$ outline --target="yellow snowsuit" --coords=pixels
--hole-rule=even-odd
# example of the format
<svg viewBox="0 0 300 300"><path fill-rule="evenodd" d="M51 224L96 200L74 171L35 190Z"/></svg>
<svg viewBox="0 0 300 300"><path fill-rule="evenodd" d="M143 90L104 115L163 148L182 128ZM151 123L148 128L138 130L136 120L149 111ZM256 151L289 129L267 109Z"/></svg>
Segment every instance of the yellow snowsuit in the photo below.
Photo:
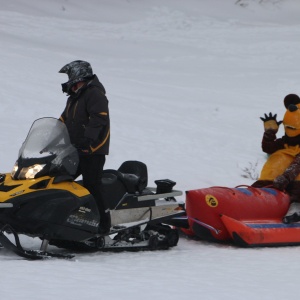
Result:
<svg viewBox="0 0 300 300"><path fill-rule="evenodd" d="M259 180L268 180L272 181L278 176L284 173L285 171L295 159L296 155L300 154L300 146L298 145L294 146L290 146L286 144L285 145L285 149L278 150L269 156L268 160L266 162L263 167L260 175ZM295 180L300 180L300 175L298 175Z"/></svg>

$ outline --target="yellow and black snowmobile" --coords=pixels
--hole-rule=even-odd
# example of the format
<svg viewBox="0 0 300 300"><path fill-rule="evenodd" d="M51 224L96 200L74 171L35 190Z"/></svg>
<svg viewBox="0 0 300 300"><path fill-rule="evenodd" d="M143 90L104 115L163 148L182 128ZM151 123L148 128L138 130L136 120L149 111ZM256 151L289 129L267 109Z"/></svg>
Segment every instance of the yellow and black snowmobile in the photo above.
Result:
<svg viewBox="0 0 300 300"><path fill-rule="evenodd" d="M175 182L168 180L156 180L157 188L148 188L147 168L144 163L136 161L125 161L118 170L104 170L102 182L103 196L109 210L111 222L109 233L101 234L99 229L100 217L95 199L81 183L74 180L79 161L77 151L70 141L68 133L64 124L55 118L43 118L35 121L31 127L26 139L20 149L18 158L11 173L0 175L0 242L6 248L10 249L19 255L31 259L41 259L47 257L72 257L72 255L65 255L59 252L48 252L48 244L73 251L82 250L87 251L131 249L165 249L177 245L178 239L178 232L172 225L177 216L183 215L182 204L178 203L174 197L182 195L181 191L173 190ZM38 237L42 240L40 250L25 250L20 243L19 234L23 234L32 237Z"/></svg>

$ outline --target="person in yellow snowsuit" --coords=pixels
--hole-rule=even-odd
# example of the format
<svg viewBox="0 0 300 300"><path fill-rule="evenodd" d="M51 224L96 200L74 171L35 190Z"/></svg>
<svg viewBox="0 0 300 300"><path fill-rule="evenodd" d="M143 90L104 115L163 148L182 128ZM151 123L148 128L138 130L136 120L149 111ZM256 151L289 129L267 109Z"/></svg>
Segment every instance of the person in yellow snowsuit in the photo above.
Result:
<svg viewBox="0 0 300 300"><path fill-rule="evenodd" d="M261 187L271 185L275 188L286 192L290 195L291 205L289 210L283 220L284 223L289 223L297 221L300 221L300 99L298 95L294 94L289 94L284 99L284 104L287 110L282 121L276 121L277 115L270 113L263 118L261 118L264 123L264 128L265 130L262 142L262 147L263 151L270 155L263 167L259 179L252 185L255 187ZM279 127L282 122L284 126L285 135L278 139L276 137Z"/></svg>

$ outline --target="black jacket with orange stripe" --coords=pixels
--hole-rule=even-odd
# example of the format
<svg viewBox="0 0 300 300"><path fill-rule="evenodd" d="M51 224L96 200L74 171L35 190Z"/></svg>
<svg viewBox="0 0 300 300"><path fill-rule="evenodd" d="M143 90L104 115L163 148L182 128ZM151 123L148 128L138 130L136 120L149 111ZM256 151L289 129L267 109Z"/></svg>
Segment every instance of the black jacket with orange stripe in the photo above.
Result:
<svg viewBox="0 0 300 300"><path fill-rule="evenodd" d="M110 131L110 124L108 102L105 89L95 74L92 79L83 86L75 93L70 95L67 101L66 106L60 118L60 120L65 123L69 133L71 142L79 151L79 153L85 153L81 150L87 150L91 154L97 154L106 155L109 153Z"/></svg>

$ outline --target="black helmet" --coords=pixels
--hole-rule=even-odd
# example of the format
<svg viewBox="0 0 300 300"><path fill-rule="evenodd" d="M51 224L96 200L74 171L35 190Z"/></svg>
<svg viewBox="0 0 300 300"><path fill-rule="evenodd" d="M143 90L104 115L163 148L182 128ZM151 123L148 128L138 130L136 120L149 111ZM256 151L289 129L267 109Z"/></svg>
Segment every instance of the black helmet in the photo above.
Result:
<svg viewBox="0 0 300 300"><path fill-rule="evenodd" d="M90 63L86 62L87 61L76 60L64 66L59 72L60 73L65 73L68 75L69 79L67 82L62 84L62 91L69 94L70 90L74 84L78 82L83 81L90 79L93 75L93 71L91 66Z"/></svg>

